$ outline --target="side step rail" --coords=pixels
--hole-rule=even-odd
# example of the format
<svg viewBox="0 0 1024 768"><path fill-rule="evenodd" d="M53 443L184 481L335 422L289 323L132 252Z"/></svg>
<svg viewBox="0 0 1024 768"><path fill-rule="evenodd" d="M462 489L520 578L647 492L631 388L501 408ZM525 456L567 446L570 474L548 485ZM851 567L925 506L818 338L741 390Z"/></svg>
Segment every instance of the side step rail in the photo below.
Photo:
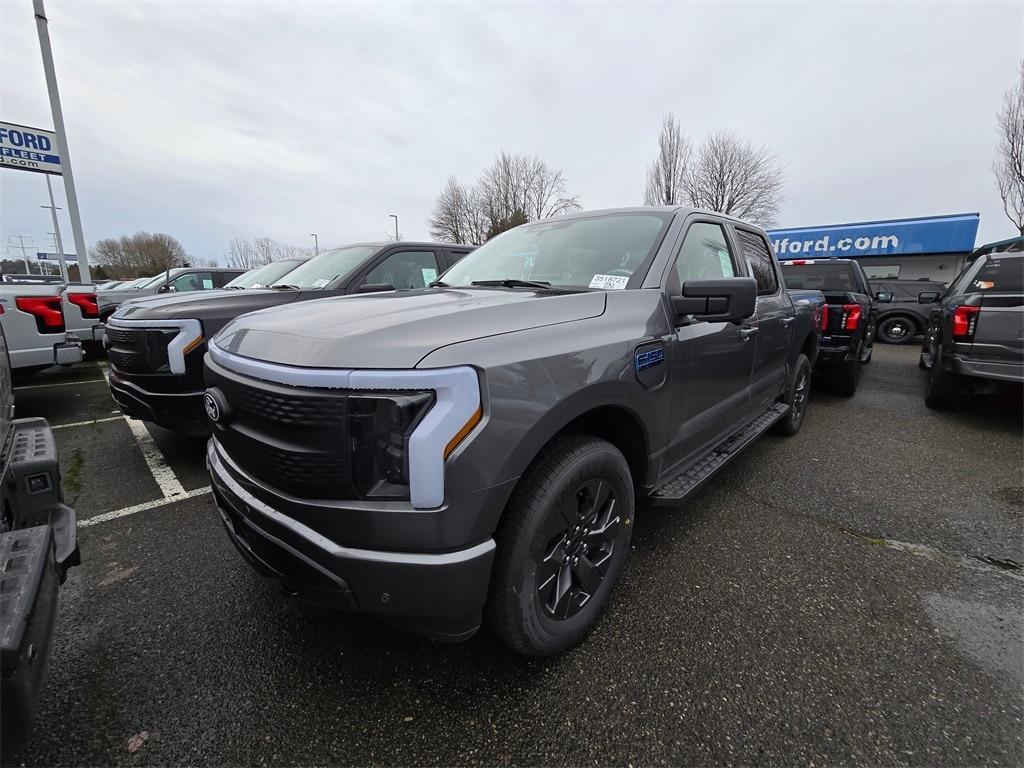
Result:
<svg viewBox="0 0 1024 768"><path fill-rule="evenodd" d="M655 505L662 506L674 505L691 494L720 469L734 456L772 426L788 412L790 405L782 403L775 403L744 427L723 441L689 469L668 480L652 494L652 500Z"/></svg>

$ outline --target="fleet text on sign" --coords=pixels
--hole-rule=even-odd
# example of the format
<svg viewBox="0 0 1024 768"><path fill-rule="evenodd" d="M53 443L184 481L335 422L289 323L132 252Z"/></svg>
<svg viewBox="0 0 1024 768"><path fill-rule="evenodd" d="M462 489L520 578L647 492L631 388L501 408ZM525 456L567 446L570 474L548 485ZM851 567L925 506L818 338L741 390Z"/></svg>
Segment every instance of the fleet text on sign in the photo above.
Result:
<svg viewBox="0 0 1024 768"><path fill-rule="evenodd" d="M60 158L57 152L56 136L53 132L15 124L0 122L0 168L7 168L60 175L62 171Z"/></svg>

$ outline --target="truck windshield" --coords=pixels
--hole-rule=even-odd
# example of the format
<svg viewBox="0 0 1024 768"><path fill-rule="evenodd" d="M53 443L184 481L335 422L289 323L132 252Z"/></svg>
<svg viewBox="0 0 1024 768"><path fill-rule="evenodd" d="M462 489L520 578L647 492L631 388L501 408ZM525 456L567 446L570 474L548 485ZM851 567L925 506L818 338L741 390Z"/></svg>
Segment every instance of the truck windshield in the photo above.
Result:
<svg viewBox="0 0 1024 768"><path fill-rule="evenodd" d="M323 252L306 262L287 274L285 279L276 280L273 285L292 286L302 289L323 289L339 278L348 275L360 267L365 260L379 249L374 246L353 246Z"/></svg>
<svg viewBox="0 0 1024 768"><path fill-rule="evenodd" d="M168 273L164 271L134 286L134 287L139 289L152 287L157 285L162 282L168 277ZM171 278L185 271L185 268L176 268L170 270L170 278Z"/></svg>
<svg viewBox="0 0 1024 768"><path fill-rule="evenodd" d="M784 278L787 288L797 289L818 290L825 292L846 292L858 290L854 281L852 265L846 263L833 263L797 264L782 261Z"/></svg>
<svg viewBox="0 0 1024 768"><path fill-rule="evenodd" d="M646 211L641 213L616 213L576 218L541 221L521 226L497 236L466 256L442 276L442 281L449 286L467 287L482 281L529 281L557 286L622 289L634 272L656 248L671 218L671 213Z"/></svg>
<svg viewBox="0 0 1024 768"><path fill-rule="evenodd" d="M224 288L232 288L247 289L270 286L277 282L303 262L305 260L293 259L273 262L254 268L233 279L226 284Z"/></svg>

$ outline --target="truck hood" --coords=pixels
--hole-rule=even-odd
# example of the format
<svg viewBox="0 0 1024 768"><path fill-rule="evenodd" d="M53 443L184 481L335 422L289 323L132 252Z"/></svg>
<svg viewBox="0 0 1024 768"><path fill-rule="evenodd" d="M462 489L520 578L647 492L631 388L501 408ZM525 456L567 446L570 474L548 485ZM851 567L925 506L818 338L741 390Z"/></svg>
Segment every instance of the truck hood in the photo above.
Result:
<svg viewBox="0 0 1024 768"><path fill-rule="evenodd" d="M179 319L199 319L208 333L218 329L226 322L245 313L289 303L299 297L299 291L281 290L222 290L193 292L140 297L123 303L115 314L114 319L161 321Z"/></svg>
<svg viewBox="0 0 1024 768"><path fill-rule="evenodd" d="M241 356L286 365L320 368L413 368L429 353L450 344L600 316L606 307L603 291L554 296L552 292L521 290L457 289L438 288L329 298L248 314L229 323L213 342L222 349Z"/></svg>

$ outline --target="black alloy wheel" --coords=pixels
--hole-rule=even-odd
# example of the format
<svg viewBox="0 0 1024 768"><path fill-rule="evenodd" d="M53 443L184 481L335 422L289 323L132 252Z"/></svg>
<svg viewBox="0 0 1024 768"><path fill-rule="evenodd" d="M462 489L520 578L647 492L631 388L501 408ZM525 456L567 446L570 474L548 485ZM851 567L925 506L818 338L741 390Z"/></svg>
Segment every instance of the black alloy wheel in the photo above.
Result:
<svg viewBox="0 0 1024 768"><path fill-rule="evenodd" d="M622 522L616 493L609 482L599 479L589 479L558 501L559 517L550 516L556 528L560 521L567 526L550 539L537 566L537 591L546 614L554 620L564 620L575 616L597 592L604 581L615 549L617 528Z"/></svg>

